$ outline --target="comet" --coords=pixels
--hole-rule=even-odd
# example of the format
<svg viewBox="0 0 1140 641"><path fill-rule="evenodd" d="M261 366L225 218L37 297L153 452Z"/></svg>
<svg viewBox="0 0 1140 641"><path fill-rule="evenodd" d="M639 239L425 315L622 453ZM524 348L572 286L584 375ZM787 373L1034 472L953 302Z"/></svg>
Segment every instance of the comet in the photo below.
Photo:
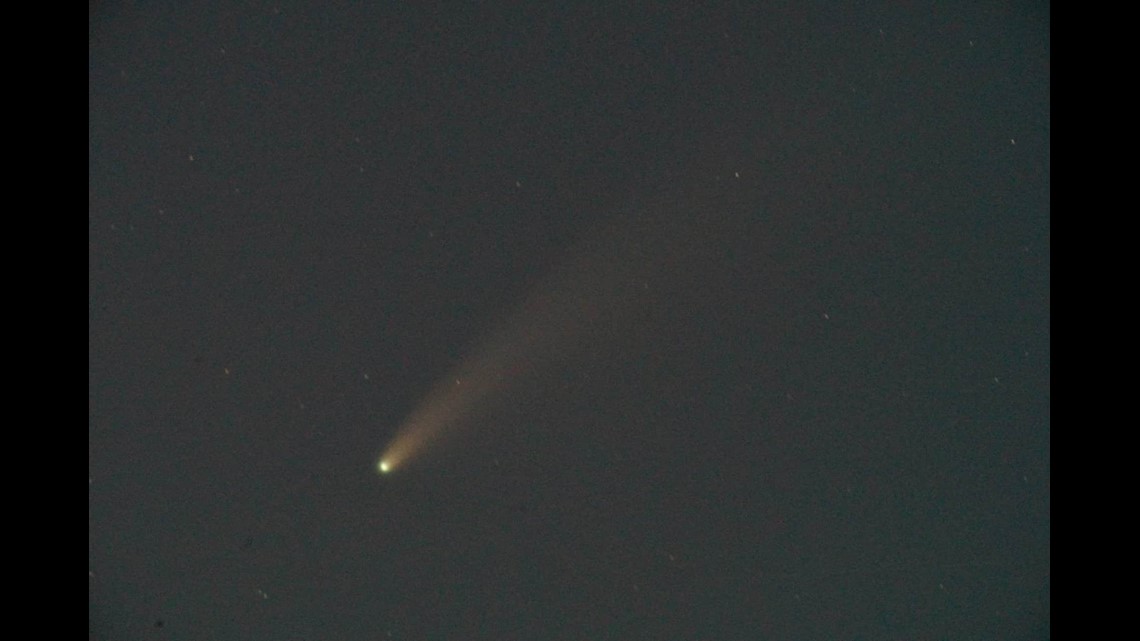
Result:
<svg viewBox="0 0 1140 641"><path fill-rule="evenodd" d="M557 365L565 363L583 350L613 339L629 322L629 313L662 294L669 269L684 264L683 248L691 239L694 221L684 222L679 216L630 213L593 229L550 276L429 391L422 403L411 412L376 461L376 472L390 476L431 452L444 446L474 426L476 412L488 402ZM702 228L707 227L709 219L706 215L698 220Z"/></svg>

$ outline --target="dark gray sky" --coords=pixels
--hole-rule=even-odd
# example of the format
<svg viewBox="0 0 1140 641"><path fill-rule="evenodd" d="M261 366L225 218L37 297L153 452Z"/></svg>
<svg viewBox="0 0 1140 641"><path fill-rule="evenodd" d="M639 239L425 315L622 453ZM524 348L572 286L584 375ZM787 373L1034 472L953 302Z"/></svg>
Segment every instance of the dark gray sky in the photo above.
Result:
<svg viewBox="0 0 1140 641"><path fill-rule="evenodd" d="M1049 26L1048 5L952 3L741 3L710 9L680 1L648 9L542 8L486 3L454 6L196 2L102 4L91 13L89 92L89 570L91 638L114 639L1041 639L1049 637ZM447 440L424 448L390 476L377 475L375 461L410 416L448 406Z"/></svg>

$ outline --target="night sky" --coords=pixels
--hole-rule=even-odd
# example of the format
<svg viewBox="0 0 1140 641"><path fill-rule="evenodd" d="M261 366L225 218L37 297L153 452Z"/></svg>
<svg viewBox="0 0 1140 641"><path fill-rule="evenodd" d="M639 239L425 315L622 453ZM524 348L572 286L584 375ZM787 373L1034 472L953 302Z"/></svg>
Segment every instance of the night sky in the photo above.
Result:
<svg viewBox="0 0 1140 641"><path fill-rule="evenodd" d="M1044 3L820 2L661 3L641 8L622 3L296 3L270 2L94 3L89 28L89 625L92 639L441 640L1048 639L1050 626L1049 7ZM422 443L387 475L376 470L387 444L410 430Z"/></svg>

